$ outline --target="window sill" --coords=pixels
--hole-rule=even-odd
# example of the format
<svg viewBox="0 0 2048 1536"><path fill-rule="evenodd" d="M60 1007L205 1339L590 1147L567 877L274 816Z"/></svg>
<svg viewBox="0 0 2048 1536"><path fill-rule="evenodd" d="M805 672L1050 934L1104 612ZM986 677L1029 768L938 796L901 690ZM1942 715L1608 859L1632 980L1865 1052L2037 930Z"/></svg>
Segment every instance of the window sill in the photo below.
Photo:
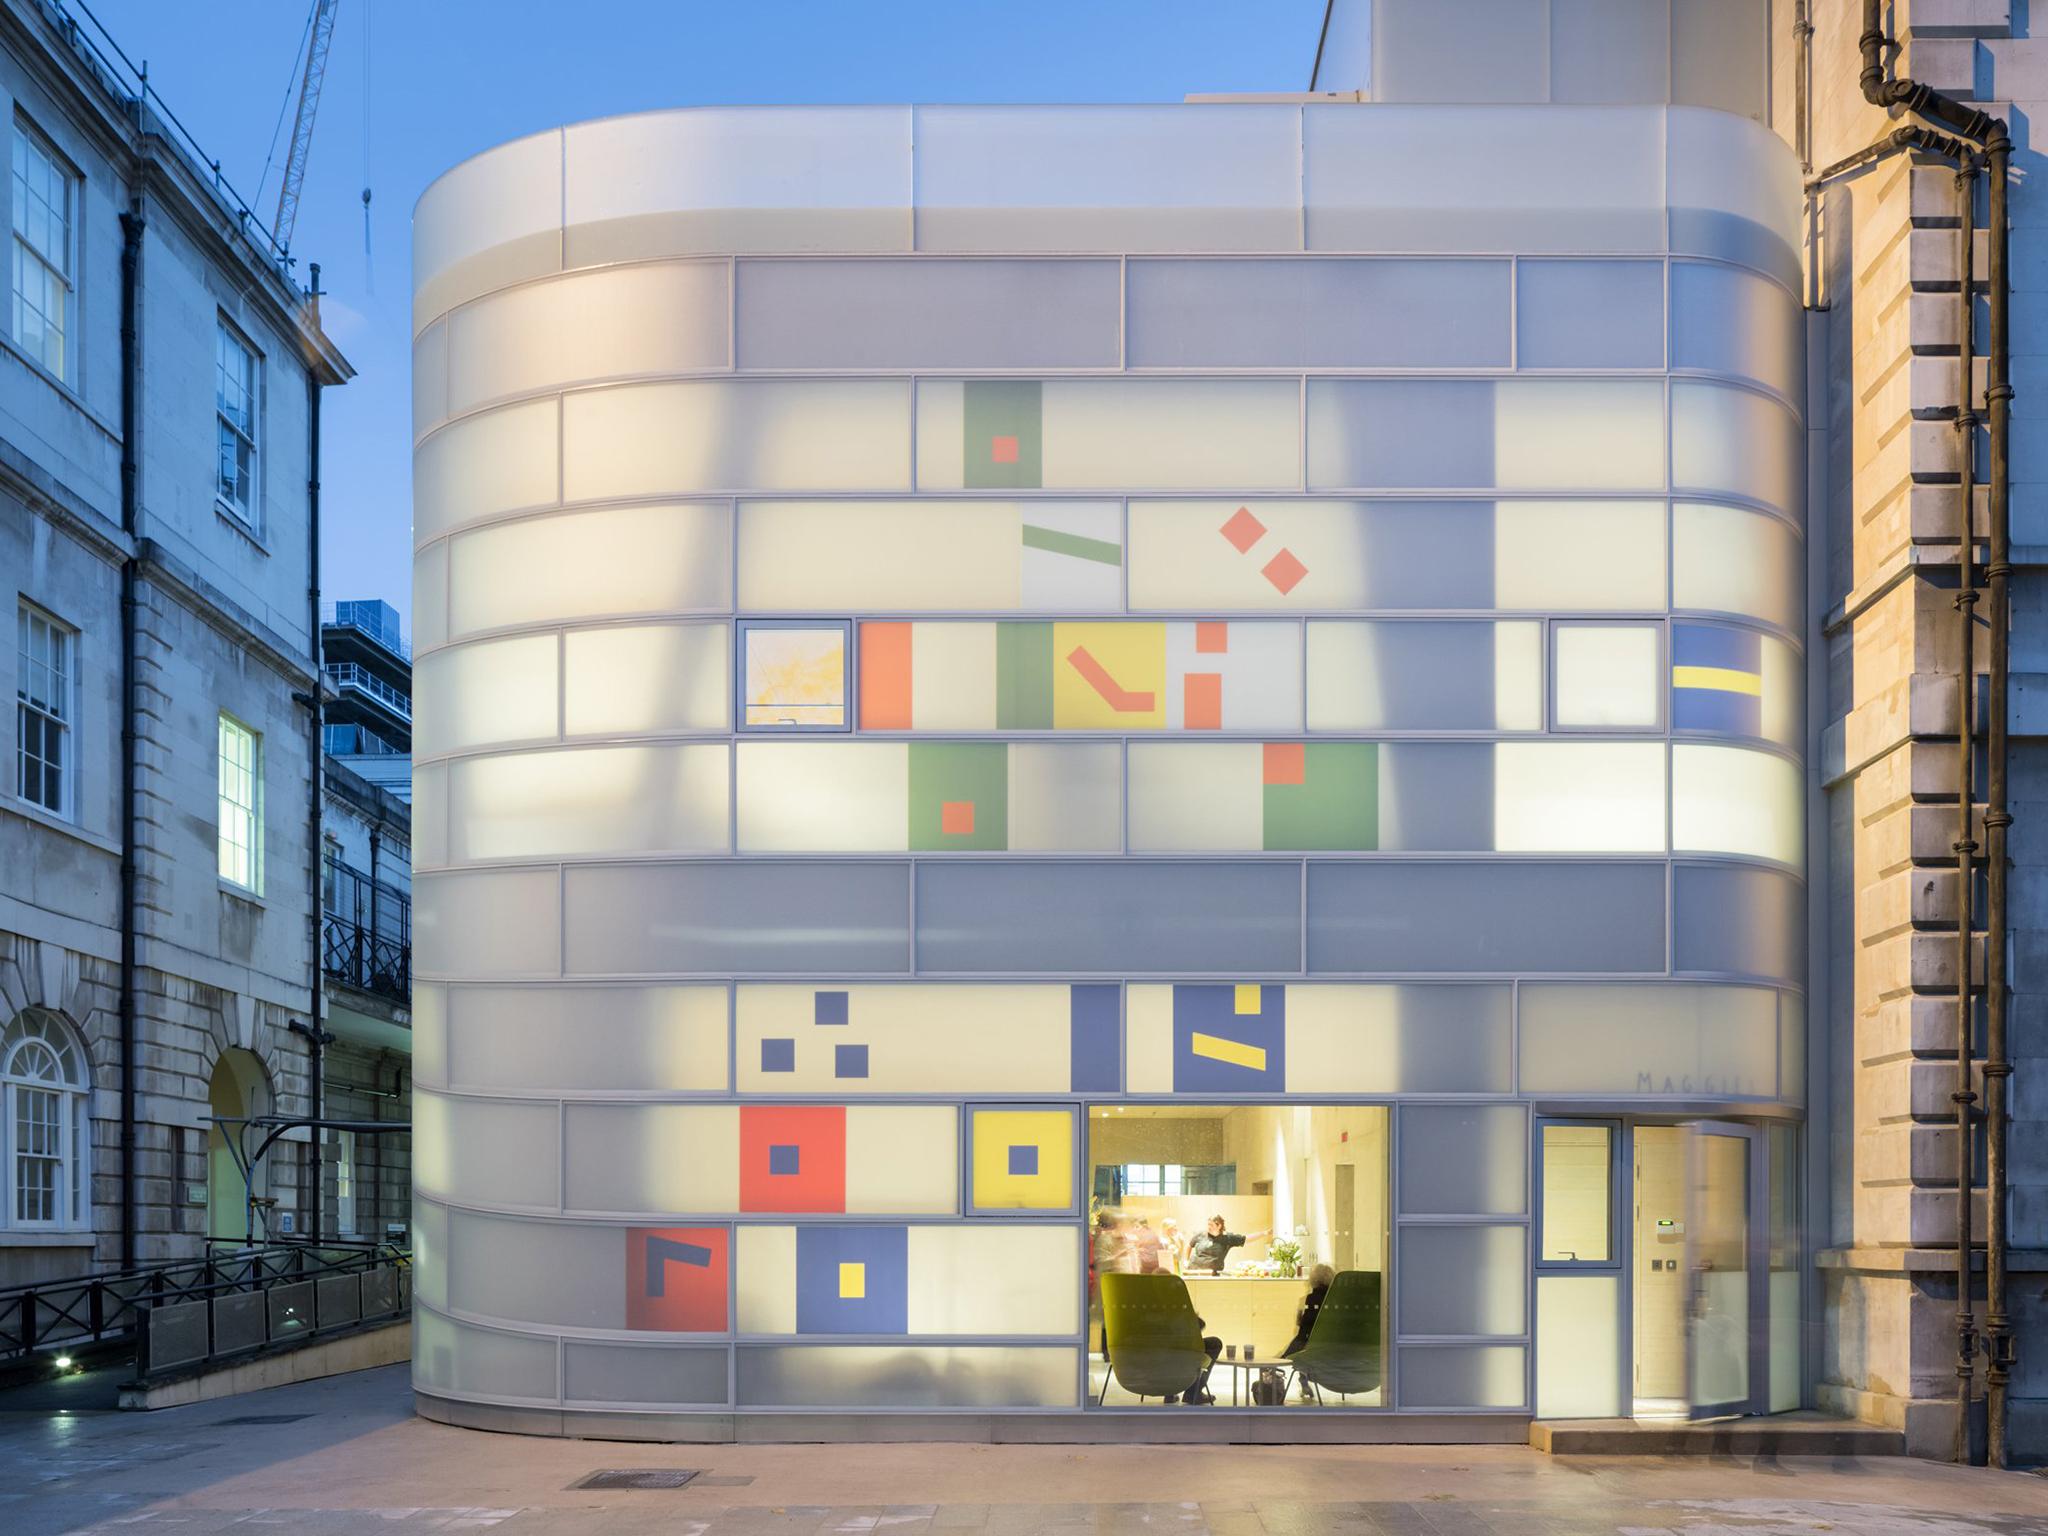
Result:
<svg viewBox="0 0 2048 1536"><path fill-rule="evenodd" d="M261 908L267 905L263 894L259 891L235 883L223 877L217 877L217 883L221 894L235 898L250 905Z"/></svg>
<svg viewBox="0 0 2048 1536"><path fill-rule="evenodd" d="M0 353L12 358L37 378L51 387L63 400L93 423L96 428L111 440L119 442L118 428L98 413L84 398L75 383L56 374L17 344L11 335L0 334Z"/></svg>
<svg viewBox="0 0 2048 1536"><path fill-rule="evenodd" d="M267 557L272 554L271 548L261 532L226 503L216 497L214 508L218 519L247 541L259 552Z"/></svg>
<svg viewBox="0 0 2048 1536"><path fill-rule="evenodd" d="M89 1248L95 1245L96 1235L90 1228L60 1229L25 1229L17 1230L0 1227L0 1248Z"/></svg>
<svg viewBox="0 0 2048 1536"><path fill-rule="evenodd" d="M79 840L101 851L118 857L121 851L120 846L116 841L85 829L77 824L30 801L14 798L0 803L0 807L53 832Z"/></svg>

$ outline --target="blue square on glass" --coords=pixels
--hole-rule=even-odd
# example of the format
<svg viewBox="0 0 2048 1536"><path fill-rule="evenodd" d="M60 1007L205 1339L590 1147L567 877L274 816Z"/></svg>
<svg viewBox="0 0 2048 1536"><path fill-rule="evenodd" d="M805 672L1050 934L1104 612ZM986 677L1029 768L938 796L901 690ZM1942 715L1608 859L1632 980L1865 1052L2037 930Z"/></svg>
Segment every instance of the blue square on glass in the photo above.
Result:
<svg viewBox="0 0 2048 1536"><path fill-rule="evenodd" d="M789 1038L764 1038L761 1042L761 1071L766 1072L794 1072L794 1040Z"/></svg>
<svg viewBox="0 0 2048 1536"><path fill-rule="evenodd" d="M1013 1176L1035 1176L1039 1170L1039 1148L1034 1145L1011 1145L1008 1149L1008 1173Z"/></svg>
<svg viewBox="0 0 2048 1536"><path fill-rule="evenodd" d="M797 1176L800 1171L800 1147L793 1145L771 1145L768 1150L768 1170L771 1175Z"/></svg>
<svg viewBox="0 0 2048 1536"><path fill-rule="evenodd" d="M849 1021L849 993L843 991L819 991L814 994L814 1026L846 1026Z"/></svg>
<svg viewBox="0 0 2048 1536"><path fill-rule="evenodd" d="M835 1048L835 1075L840 1078L866 1078L869 1074L868 1047L864 1044L854 1045L840 1045Z"/></svg>

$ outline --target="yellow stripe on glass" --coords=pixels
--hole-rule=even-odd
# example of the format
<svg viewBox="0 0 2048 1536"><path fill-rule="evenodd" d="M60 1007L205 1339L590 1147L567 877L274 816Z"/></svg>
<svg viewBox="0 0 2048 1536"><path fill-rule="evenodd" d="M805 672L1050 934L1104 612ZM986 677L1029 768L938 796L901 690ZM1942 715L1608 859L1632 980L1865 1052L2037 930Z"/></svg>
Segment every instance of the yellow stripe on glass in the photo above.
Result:
<svg viewBox="0 0 2048 1536"><path fill-rule="evenodd" d="M1758 674L1727 668L1692 665L1683 665L1672 668L1673 687L1715 690L1762 697L1762 677Z"/></svg>
<svg viewBox="0 0 2048 1536"><path fill-rule="evenodd" d="M1195 1031L1191 1037L1191 1048L1194 1055L1262 1072L1266 1067L1267 1053L1264 1048ZM1237 1012L1258 1011L1244 1009L1241 1000ZM1258 988L1248 989L1256 993ZM1247 989L1239 988L1240 994Z"/></svg>

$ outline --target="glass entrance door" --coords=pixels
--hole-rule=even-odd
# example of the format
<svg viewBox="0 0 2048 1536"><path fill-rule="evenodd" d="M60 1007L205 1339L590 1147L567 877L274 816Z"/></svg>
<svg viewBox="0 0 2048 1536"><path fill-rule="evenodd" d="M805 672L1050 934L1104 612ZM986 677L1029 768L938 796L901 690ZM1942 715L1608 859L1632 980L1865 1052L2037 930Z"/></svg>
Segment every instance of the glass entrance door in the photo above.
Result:
<svg viewBox="0 0 2048 1536"><path fill-rule="evenodd" d="M1763 1151L1757 1127L1715 1122L1695 1122L1686 1126L1686 1217L1685 1240L1687 1405L1689 1418L1704 1419L1762 1411L1768 1329L1762 1224Z"/></svg>

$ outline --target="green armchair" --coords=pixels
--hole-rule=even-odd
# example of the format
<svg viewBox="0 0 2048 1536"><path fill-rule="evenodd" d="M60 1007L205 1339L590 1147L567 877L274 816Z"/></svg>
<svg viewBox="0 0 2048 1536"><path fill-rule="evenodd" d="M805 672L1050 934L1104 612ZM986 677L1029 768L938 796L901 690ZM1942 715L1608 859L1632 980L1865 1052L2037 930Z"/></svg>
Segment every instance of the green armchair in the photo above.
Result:
<svg viewBox="0 0 2048 1536"><path fill-rule="evenodd" d="M1286 1360L1315 1393L1319 1403L1324 1389L1344 1396L1372 1391L1382 1385L1382 1277L1378 1272L1342 1271L1334 1277L1305 1344Z"/></svg>
<svg viewBox="0 0 2048 1536"><path fill-rule="evenodd" d="M1207 1364L1203 1335L1186 1286L1177 1275L1112 1273L1100 1276L1103 1313L1103 1345L1109 1364L1097 1402L1104 1401L1111 1376L1139 1397L1176 1397L1195 1385Z"/></svg>

